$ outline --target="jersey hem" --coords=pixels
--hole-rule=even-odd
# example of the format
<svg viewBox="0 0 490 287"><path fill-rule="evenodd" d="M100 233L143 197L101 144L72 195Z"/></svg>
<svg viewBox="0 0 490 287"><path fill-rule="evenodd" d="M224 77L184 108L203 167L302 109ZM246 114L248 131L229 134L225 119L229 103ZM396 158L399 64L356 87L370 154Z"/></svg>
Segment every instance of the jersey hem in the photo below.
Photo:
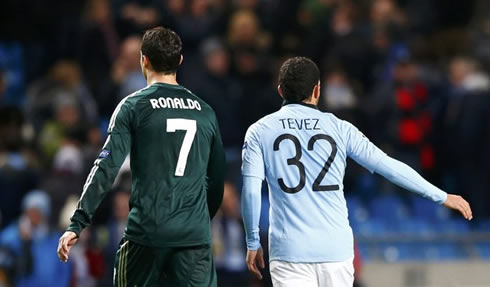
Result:
<svg viewBox="0 0 490 287"><path fill-rule="evenodd" d="M294 261L286 260L274 259L270 259L269 262L276 261L284 262L288 263L299 264L312 264L331 263L336 263L343 262L347 261L354 260L354 256L352 256L342 260L334 260L310 261Z"/></svg>
<svg viewBox="0 0 490 287"><path fill-rule="evenodd" d="M354 254L351 254L351 255L343 257L329 258L325 257L311 258L297 258L285 256L278 256L270 257L269 262L276 261L281 261L291 263L319 263L338 262L342 262L354 258Z"/></svg>
<svg viewBox="0 0 490 287"><path fill-rule="evenodd" d="M141 239L124 234L122 238L136 243L138 243L137 244L149 247L157 248L178 247L200 246L203 245L211 245L211 240L201 241L193 241L181 242L183 241L175 242L167 242L164 244L153 244L153 243L146 240L141 240Z"/></svg>

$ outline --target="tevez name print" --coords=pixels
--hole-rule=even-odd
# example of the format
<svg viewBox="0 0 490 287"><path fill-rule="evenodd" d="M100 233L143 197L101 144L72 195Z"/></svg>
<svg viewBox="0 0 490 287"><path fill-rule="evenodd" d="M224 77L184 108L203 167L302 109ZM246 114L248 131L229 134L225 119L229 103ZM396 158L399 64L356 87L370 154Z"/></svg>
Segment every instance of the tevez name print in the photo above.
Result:
<svg viewBox="0 0 490 287"><path fill-rule="evenodd" d="M283 129L288 129L307 130L320 130L320 127L318 127L319 119L313 119L309 118L305 119L286 118L284 119L279 119L279 120L282 124Z"/></svg>

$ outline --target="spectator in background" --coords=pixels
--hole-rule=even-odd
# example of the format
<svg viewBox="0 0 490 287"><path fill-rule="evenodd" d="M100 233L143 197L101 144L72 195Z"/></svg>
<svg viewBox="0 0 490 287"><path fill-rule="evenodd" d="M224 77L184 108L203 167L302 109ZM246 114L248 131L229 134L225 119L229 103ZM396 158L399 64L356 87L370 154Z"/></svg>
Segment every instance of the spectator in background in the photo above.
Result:
<svg viewBox="0 0 490 287"><path fill-rule="evenodd" d="M92 123L96 121L97 117L97 112L96 103L82 80L80 68L76 62L65 60L59 60L53 66L47 76L36 81L31 84L28 89L25 110L26 118L33 124L36 134L41 130L45 122L55 118L57 103L69 100L76 105L80 113L80 122L85 123Z"/></svg>
<svg viewBox="0 0 490 287"><path fill-rule="evenodd" d="M241 147L242 135L237 127L238 120L236 116L239 110L239 101L241 98L241 92L239 84L234 78L230 76L230 56L223 43L219 38L210 38L203 43L201 47L202 62L203 68L203 76L199 77L192 88L195 92L213 108L217 116L222 136L223 143L226 149Z"/></svg>
<svg viewBox="0 0 490 287"><path fill-rule="evenodd" d="M22 202L22 208L23 212L18 221L11 224L0 232L0 246L9 248L15 256L18 263L18 267L15 273L15 286L22 287L64 287L69 286L71 275L71 265L60 262L53 250L56 249L58 241L58 234L54 233L48 223L48 219L50 214L50 200L48 196L45 192L39 190L35 190L28 193L24 198Z"/></svg>
<svg viewBox="0 0 490 287"><path fill-rule="evenodd" d="M401 9L397 5L396 1L392 0L374 0L372 4L370 12L370 19L373 26L393 26L402 27L406 25L407 21L406 17Z"/></svg>
<svg viewBox="0 0 490 287"><path fill-rule="evenodd" d="M114 0L116 1L111 1L117 29L120 38L125 38L133 34L142 32L147 29L158 25L161 21L161 17L160 13L161 9L161 3L157 0Z"/></svg>
<svg viewBox="0 0 490 287"><path fill-rule="evenodd" d="M340 66L348 77L356 79L365 85L369 85L371 80L372 58L372 51L366 29L362 25L358 25L358 6L351 1L347 1L340 3L333 13L332 19L330 23L331 38L327 46L328 52L326 61L331 65L336 65Z"/></svg>
<svg viewBox="0 0 490 287"><path fill-rule="evenodd" d="M105 94L101 92L101 88L106 77L110 73L113 62L117 59L119 52L119 38L114 26L110 0L88 0L79 27L79 34L77 38L76 51L77 59L80 63L84 78L88 87L96 99L100 109L104 110L107 100Z"/></svg>
<svg viewBox="0 0 490 287"><path fill-rule="evenodd" d="M354 90L349 81L346 74L340 69L333 69L327 73L322 87L323 89L323 96L320 100L320 108L327 110L332 112L341 118L345 119L350 122L356 123L356 119L355 117L357 110L358 101L354 92Z"/></svg>
<svg viewBox="0 0 490 287"><path fill-rule="evenodd" d="M120 55L113 67L113 78L117 84L119 82L119 91L117 101L118 101L130 94L146 86L146 82L141 72L140 62L141 36L130 36L122 42Z"/></svg>
<svg viewBox="0 0 490 287"><path fill-rule="evenodd" d="M185 47L198 48L200 43L205 39L215 33L217 28L216 26L216 20L218 15L215 14L215 10L211 10L211 4L209 0L189 0L187 1L180 1L188 4L185 10L184 9L180 15L176 14L173 18L176 30L182 35L183 42ZM175 10L175 4L173 8Z"/></svg>
<svg viewBox="0 0 490 287"><path fill-rule="evenodd" d="M310 57L321 63L322 57L329 48L332 43L330 40L331 34L326 27L328 27L333 8L337 3L339 1L304 0L299 2L295 16L298 27L297 28L296 36L299 42L298 45L300 53Z"/></svg>
<svg viewBox="0 0 490 287"><path fill-rule="evenodd" d="M465 190L477 215L488 215L490 197L487 192L490 185L487 173L490 167L489 163L490 155L489 147L490 143L490 77L480 69L475 60L467 57L456 57L449 64L449 78L450 84L444 118L444 137L443 154L440 159L442 164L448 171L446 179L451 180L453 184L452 188L461 192Z"/></svg>
<svg viewBox="0 0 490 287"><path fill-rule="evenodd" d="M212 222L213 238L213 246L218 277L218 286L248 286L251 279L247 271L246 265L243 259L245 256L245 247L243 242L239 236L243 236L243 230L241 220L239 200L239 196L235 185L230 182L225 182L223 201L219 212Z"/></svg>
<svg viewBox="0 0 490 287"><path fill-rule="evenodd" d="M22 112L18 108L12 107L0 107L0 226L6 226L13 220L19 216L22 198L27 192L35 187L39 181L38 164L35 156L30 150L25 148L22 132L24 125L24 120Z"/></svg>
<svg viewBox="0 0 490 287"><path fill-rule="evenodd" d="M401 52L395 61L395 65L392 71L392 81L387 81L380 85L374 94L376 98L372 101L374 112L377 114L373 122L378 126L378 138L382 144L389 145L386 147L396 153L396 157L400 158L414 168L427 173L434 169L435 165L435 158L433 144L430 137L433 124L433 115L429 107L429 103L435 95L430 93L427 85L420 78L420 67L405 54ZM384 124L384 128L379 128L379 124Z"/></svg>
<svg viewBox="0 0 490 287"><path fill-rule="evenodd" d="M186 1L178 1L182 4L176 4L177 1L169 1L167 7L176 13L167 15L172 25L182 38L183 44L185 48L185 64L179 72L179 76L183 79L184 84L193 86L193 81L196 81L196 71L202 68L200 48L203 41L217 33L221 27L218 26L221 19L222 21L222 12L218 9L213 9L209 0L190 0Z"/></svg>
<svg viewBox="0 0 490 287"><path fill-rule="evenodd" d="M73 195L78 195L83 186L85 178L85 174L84 172L87 168L81 147L80 135L69 131L68 134L64 135L61 139L59 148L57 147L55 155L50 166L52 166L45 174L39 186L48 193L51 199L53 214L59 214L68 196Z"/></svg>
<svg viewBox="0 0 490 287"><path fill-rule="evenodd" d="M119 56L114 63L110 77L110 79L106 80L102 93L106 94L105 104L101 108L101 116L104 118L109 118L117 103L125 97L146 86L146 82L141 72L140 61L141 37L134 35L127 38L122 42Z"/></svg>
<svg viewBox="0 0 490 287"><path fill-rule="evenodd" d="M115 255L124 232L126 226L126 222L129 214L129 200L130 194L129 190L122 188L114 193L112 199L112 214L108 223L96 230L98 234L103 233L106 240L104 248L105 268L106 271L102 279L97 286L110 286L112 283L113 273L108 271L112 271L115 260Z"/></svg>
<svg viewBox="0 0 490 287"><path fill-rule="evenodd" d="M239 78L242 88L242 99L240 102L241 112L237 117L241 119L240 128L240 133L244 136L247 126L257 119L250 112L257 108L256 103L258 103L256 97L259 97L268 86L271 74L269 70L271 63L268 56L268 52L271 44L271 40L266 32L262 31L261 25L256 14L249 10L237 10L231 17L228 28L228 33L227 44L230 49L232 70L234 75Z"/></svg>
<svg viewBox="0 0 490 287"><path fill-rule="evenodd" d="M249 10L238 10L232 15L229 23L227 43L231 50L232 54L232 61L236 73L241 76L244 77L251 74L257 75L263 72L268 63L266 58L268 50L271 44L271 40L268 34L261 29L261 25L256 14Z"/></svg>
<svg viewBox="0 0 490 287"><path fill-rule="evenodd" d="M52 120L47 120L40 131L39 139L40 147L46 162L50 165L55 159L55 155L59 152L60 148L68 146L73 150L75 149L77 153L81 153L78 147L82 141L84 130L82 125L82 121L79 109L77 104L71 97L64 97L57 101L55 105L55 118ZM78 174L83 171L82 161L70 162L71 165L70 169L75 169ZM62 163L57 158L58 164Z"/></svg>
<svg viewBox="0 0 490 287"><path fill-rule="evenodd" d="M370 7L369 21L367 25L370 29L370 36L373 48L371 57L373 61L371 71L374 75L369 80L375 82L391 81L394 67L400 57L405 57L410 54L409 50L406 43L406 28L407 20L404 12L399 8L394 0L374 0ZM376 86L370 86L369 82L363 81L368 88L376 89Z"/></svg>
<svg viewBox="0 0 490 287"><path fill-rule="evenodd" d="M279 5L280 1L276 0L263 1L259 0L235 0L231 1L234 9L239 10L248 10L253 11L258 18L265 30L270 31L273 27L276 20L273 13L276 11L274 11Z"/></svg>

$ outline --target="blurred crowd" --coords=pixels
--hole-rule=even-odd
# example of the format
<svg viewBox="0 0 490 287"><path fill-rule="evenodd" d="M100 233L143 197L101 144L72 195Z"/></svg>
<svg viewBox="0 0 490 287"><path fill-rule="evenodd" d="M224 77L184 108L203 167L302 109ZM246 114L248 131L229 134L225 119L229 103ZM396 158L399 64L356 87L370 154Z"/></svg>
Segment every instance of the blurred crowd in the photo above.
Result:
<svg viewBox="0 0 490 287"><path fill-rule="evenodd" d="M244 236L239 210L240 184L240 149L247 126L263 116L280 108L282 102L276 91L278 68L285 58L300 55L310 57L318 64L322 73L321 108L354 123L376 144L392 156L406 162L444 190L465 196L472 206L475 218L490 217L490 76L490 2L482 0L112 0L4 0L0 5L0 286L110 286L114 256L127 218L130 177L128 165L124 165L111 193L99 210L93 226L84 232L70 259L70 264L58 262L55 251L59 232L65 228L88 173L104 141L109 117L121 98L147 85L139 67L141 36L145 29L159 25L170 27L182 37L184 49L184 61L178 75L178 81L216 109L229 164L223 207L212 225L217 266L223 286L249 286L256 283L246 274ZM355 194L366 200L384 193L404 194L378 177L371 175L351 163L345 179L345 194ZM263 226L267 224L267 211L264 207ZM267 193L264 189L264 204L267 208Z"/></svg>

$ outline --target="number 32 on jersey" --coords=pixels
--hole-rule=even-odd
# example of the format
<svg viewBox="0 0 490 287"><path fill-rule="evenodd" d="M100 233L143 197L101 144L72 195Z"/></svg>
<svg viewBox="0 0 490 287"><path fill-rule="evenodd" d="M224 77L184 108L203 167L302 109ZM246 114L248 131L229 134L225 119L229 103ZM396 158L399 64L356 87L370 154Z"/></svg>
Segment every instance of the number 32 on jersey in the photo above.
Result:
<svg viewBox="0 0 490 287"><path fill-rule="evenodd" d="M296 166L299 170L300 180L298 184L294 187L288 187L284 182L283 178L279 178L278 182L282 190L287 193L296 193L302 190L306 183L306 173L304 164L301 161L302 153L302 149L300 145L300 142L297 137L291 134L282 134L274 141L273 148L274 151L278 151L280 145L283 140L288 140L294 143L295 151L295 156L291 158L287 159L287 164ZM313 151L315 143L319 140L325 140L331 145L332 151L320 172L313 183L312 190L316 192L323 191L332 191L339 190L339 185L321 185L322 180L328 172L330 167L334 160L337 153L337 144L331 136L324 134L318 134L311 137L308 143L307 150Z"/></svg>

